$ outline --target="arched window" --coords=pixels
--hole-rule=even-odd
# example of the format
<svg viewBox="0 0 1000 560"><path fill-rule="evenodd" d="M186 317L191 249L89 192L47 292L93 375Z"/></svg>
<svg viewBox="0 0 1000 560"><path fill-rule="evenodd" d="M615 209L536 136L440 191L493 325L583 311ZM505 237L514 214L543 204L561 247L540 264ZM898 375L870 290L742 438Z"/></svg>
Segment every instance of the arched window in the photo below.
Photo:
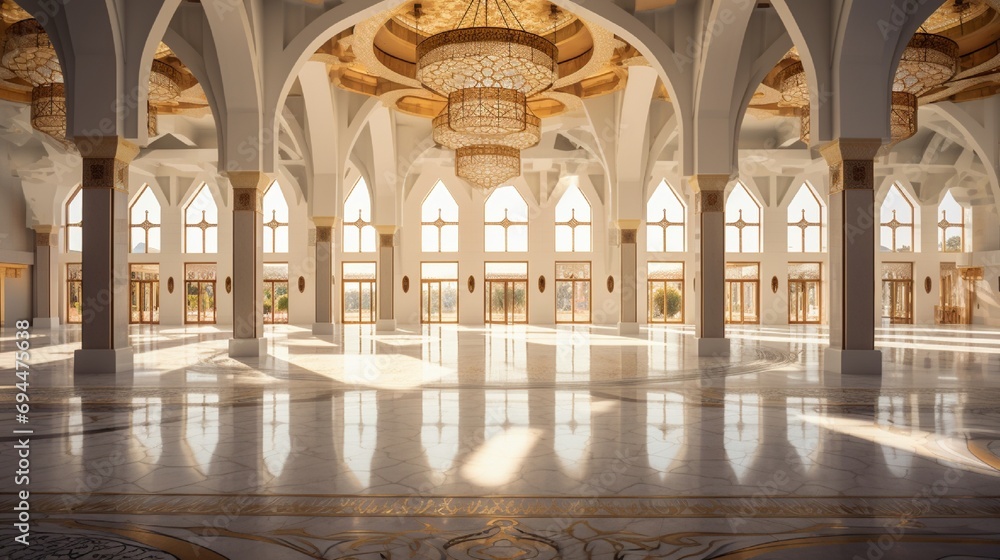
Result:
<svg viewBox="0 0 1000 560"><path fill-rule="evenodd" d="M158 200L150 187L145 184L130 208L130 252L135 253L160 253L161 213L161 208Z"/></svg>
<svg viewBox="0 0 1000 560"><path fill-rule="evenodd" d="M190 202L185 210L185 253L218 253L218 208L214 198L208 186L203 184L194 198Z"/></svg>
<svg viewBox="0 0 1000 560"><path fill-rule="evenodd" d="M263 253L287 253L289 249L289 208L280 186L275 180L266 190L263 199L263 218L268 221L264 222L263 239Z"/></svg>
<svg viewBox="0 0 1000 560"><path fill-rule="evenodd" d="M726 252L759 253L761 241L761 207L742 183L738 183L728 198L726 205Z"/></svg>
<svg viewBox="0 0 1000 560"><path fill-rule="evenodd" d="M566 191L561 198L555 209L555 220L556 252L591 252L592 211L591 206L575 182Z"/></svg>
<svg viewBox="0 0 1000 560"><path fill-rule="evenodd" d="M505 186L496 189L488 198L485 205L485 251L490 252L526 252L528 248L528 223L527 219L528 205L514 186Z"/></svg>
<svg viewBox="0 0 1000 560"><path fill-rule="evenodd" d="M938 209L940 220L938 224L938 250L944 252L966 252L965 233L967 222L967 210L956 201L952 193L948 190Z"/></svg>
<svg viewBox="0 0 1000 560"><path fill-rule="evenodd" d="M912 252L914 239L914 206L898 185L894 183L890 188L881 206L880 214L881 226L881 252Z"/></svg>
<svg viewBox="0 0 1000 560"><path fill-rule="evenodd" d="M376 232L371 222L372 218L371 197L365 180L360 178L347 198L344 205L343 248L344 253L368 253L376 251Z"/></svg>
<svg viewBox="0 0 1000 560"><path fill-rule="evenodd" d="M82 192L82 188L78 187L67 202L65 212L66 236L66 252L82 252L82 205L83 201Z"/></svg>
<svg viewBox="0 0 1000 560"><path fill-rule="evenodd" d="M422 250L429 253L444 252L458 252L458 243L459 233L458 229L459 213L458 205L442 181L438 181L423 202L421 209L422 235Z"/></svg>
<svg viewBox="0 0 1000 560"><path fill-rule="evenodd" d="M788 251L793 253L814 252L823 252L823 206L818 196L807 184L803 184L788 206Z"/></svg>
<svg viewBox="0 0 1000 560"><path fill-rule="evenodd" d="M676 194L664 179L654 191L647 204L647 252L683 252L685 248L685 208Z"/></svg>

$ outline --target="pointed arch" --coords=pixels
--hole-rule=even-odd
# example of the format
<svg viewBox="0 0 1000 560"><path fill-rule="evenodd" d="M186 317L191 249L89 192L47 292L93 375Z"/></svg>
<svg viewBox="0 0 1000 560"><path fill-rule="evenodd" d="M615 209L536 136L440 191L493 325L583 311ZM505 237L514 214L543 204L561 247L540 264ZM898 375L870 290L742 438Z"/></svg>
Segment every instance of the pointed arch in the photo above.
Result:
<svg viewBox="0 0 1000 560"><path fill-rule="evenodd" d="M289 249L289 206L283 190L278 180L272 182L265 192L263 198L263 215L264 221L263 242L264 253L287 253Z"/></svg>
<svg viewBox="0 0 1000 560"><path fill-rule="evenodd" d="M185 226L185 253L218 253L218 234L219 214L218 205L212 192L206 183L202 183L184 210Z"/></svg>
<svg viewBox="0 0 1000 560"><path fill-rule="evenodd" d="M825 251L825 208L820 197L807 182L804 182L790 202L787 211L787 247L789 253L819 253Z"/></svg>
<svg viewBox="0 0 1000 560"><path fill-rule="evenodd" d="M885 252L914 252L916 204L906 193L899 183L893 183L890 187L880 206L880 251Z"/></svg>
<svg viewBox="0 0 1000 560"><path fill-rule="evenodd" d="M647 252L685 252L686 240L686 208L680 197L664 178L649 197L646 207L646 235Z"/></svg>
<svg viewBox="0 0 1000 560"><path fill-rule="evenodd" d="M528 248L528 204L516 187L509 185L500 187L494 190L485 201L485 252L526 252Z"/></svg>
<svg viewBox="0 0 1000 560"><path fill-rule="evenodd" d="M937 215L939 219L937 224L938 230L938 251L952 253L958 253L971 251L968 246L966 232L971 226L971 211L956 200L950 188L946 193L938 207Z"/></svg>
<svg viewBox="0 0 1000 560"><path fill-rule="evenodd" d="M161 205L150 185L144 184L129 208L130 228L130 253L159 253L161 248Z"/></svg>
<svg viewBox="0 0 1000 560"><path fill-rule="evenodd" d="M372 196L367 183L363 177L360 177L344 201L343 249L344 253L372 253L376 251L376 231L372 224Z"/></svg>
<svg viewBox="0 0 1000 560"><path fill-rule="evenodd" d="M429 253L457 252L459 248L459 206L443 181L439 180L426 196L421 206L421 236L422 252Z"/></svg>
<svg viewBox="0 0 1000 560"><path fill-rule="evenodd" d="M64 213L65 235L65 248L66 252L75 253L82 253L82 249L83 235L82 231L83 221L83 205L82 186L78 186L72 193L67 200Z"/></svg>
<svg viewBox="0 0 1000 560"><path fill-rule="evenodd" d="M555 208L555 239L557 252L592 252L592 206L579 187L577 178L574 178L561 197Z"/></svg>
<svg viewBox="0 0 1000 560"><path fill-rule="evenodd" d="M762 206L742 182L737 182L727 199L725 212L726 228L726 251L732 253L761 253L762 210Z"/></svg>

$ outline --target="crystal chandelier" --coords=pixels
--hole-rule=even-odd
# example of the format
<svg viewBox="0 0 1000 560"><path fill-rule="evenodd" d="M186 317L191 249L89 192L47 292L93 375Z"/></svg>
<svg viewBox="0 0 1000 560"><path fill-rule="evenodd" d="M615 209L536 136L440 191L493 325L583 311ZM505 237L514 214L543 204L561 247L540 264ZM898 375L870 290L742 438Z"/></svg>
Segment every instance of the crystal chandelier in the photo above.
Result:
<svg viewBox="0 0 1000 560"><path fill-rule="evenodd" d="M13 24L7 29L2 60L2 64L19 78L35 86L63 81L62 71L54 47L42 26L35 19L26 19Z"/></svg>
<svg viewBox="0 0 1000 560"><path fill-rule="evenodd" d="M461 178L484 190L489 190L520 175L521 171L520 153L517 149L499 145L475 145L456 149L456 175Z"/></svg>
<svg viewBox="0 0 1000 560"><path fill-rule="evenodd" d="M417 47L416 78L429 90L448 99L448 105L433 122L435 142L456 151L456 175L487 191L520 175L520 150L536 145L541 135L540 121L528 108L527 99L551 88L557 77L558 49L552 41L525 30L507 0L471 0L455 29L435 34L420 42ZM419 24L420 4L413 8Z"/></svg>

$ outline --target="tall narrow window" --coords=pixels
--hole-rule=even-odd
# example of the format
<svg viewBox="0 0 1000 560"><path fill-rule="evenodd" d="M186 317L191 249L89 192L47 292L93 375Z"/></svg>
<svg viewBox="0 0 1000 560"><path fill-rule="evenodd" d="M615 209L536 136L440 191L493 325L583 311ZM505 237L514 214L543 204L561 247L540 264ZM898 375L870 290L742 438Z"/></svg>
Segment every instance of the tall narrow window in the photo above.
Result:
<svg viewBox="0 0 1000 560"><path fill-rule="evenodd" d="M421 207L422 237L422 250L429 253L446 252L457 252L459 244L459 233L458 229L459 215L458 205L442 181L439 181L426 197Z"/></svg>
<svg viewBox="0 0 1000 560"><path fill-rule="evenodd" d="M158 200L150 187L146 185L142 189L130 208L130 249L132 253L160 253L160 244L161 207Z"/></svg>
<svg viewBox="0 0 1000 560"><path fill-rule="evenodd" d="M280 186L275 180L268 188L263 197L263 219L265 220L263 234L263 253L287 253L289 249L289 208Z"/></svg>
<svg viewBox="0 0 1000 560"><path fill-rule="evenodd" d="M356 184L347 198L344 205L343 248L344 253L367 253L376 251L376 234L375 229L372 225L372 216L371 197L366 183L362 177Z"/></svg>
<svg viewBox="0 0 1000 560"><path fill-rule="evenodd" d="M185 253L218 253L218 207L208 186L203 184L196 195L191 201L185 210Z"/></svg>
<svg viewBox="0 0 1000 560"><path fill-rule="evenodd" d="M514 186L504 186L495 190L486 201L485 208L485 251L490 252L526 252L528 248L528 205Z"/></svg>
<svg viewBox="0 0 1000 560"><path fill-rule="evenodd" d="M796 253L811 252L817 253L823 251L823 208L818 196L807 184L803 184L789 205L788 210L788 252Z"/></svg>
<svg viewBox="0 0 1000 560"><path fill-rule="evenodd" d="M880 212L881 226L881 252L912 252L914 239L914 206L898 185L892 184L882 204Z"/></svg>
<svg viewBox="0 0 1000 560"><path fill-rule="evenodd" d="M938 250L944 252L962 252L966 251L965 235L967 210L956 201L949 189L939 206L938 211L940 219L938 223Z"/></svg>
<svg viewBox="0 0 1000 560"><path fill-rule="evenodd" d="M67 252L82 252L82 205L83 201L82 192L82 188L77 188L68 201L66 205L65 213L66 235L66 248Z"/></svg>
<svg viewBox="0 0 1000 560"><path fill-rule="evenodd" d="M592 213L591 206L584 195L576 184L572 184L563 195L556 207L555 216L556 252L591 252Z"/></svg>
<svg viewBox="0 0 1000 560"><path fill-rule="evenodd" d="M82 263L69 263L67 266L67 307L66 322L72 324L82 323Z"/></svg>
<svg viewBox="0 0 1000 560"><path fill-rule="evenodd" d="M761 207L742 183L738 183L728 198L726 205L726 251L733 253L759 253L761 240Z"/></svg>
<svg viewBox="0 0 1000 560"><path fill-rule="evenodd" d="M683 252L685 248L685 208L676 194L664 179L654 191L647 204L647 252Z"/></svg>

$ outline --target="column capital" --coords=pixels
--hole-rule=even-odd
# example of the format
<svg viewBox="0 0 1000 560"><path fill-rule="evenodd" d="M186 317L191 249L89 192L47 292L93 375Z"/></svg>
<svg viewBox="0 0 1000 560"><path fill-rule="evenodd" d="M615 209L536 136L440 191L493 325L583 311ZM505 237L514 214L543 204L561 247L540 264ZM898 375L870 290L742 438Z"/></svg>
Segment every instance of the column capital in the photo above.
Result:
<svg viewBox="0 0 1000 560"><path fill-rule="evenodd" d="M311 219L315 227L326 227L328 228L337 226L339 222L340 218L335 216L329 217L314 216Z"/></svg>
<svg viewBox="0 0 1000 560"><path fill-rule="evenodd" d="M698 174L687 177L688 184L695 193L705 192L720 191L724 192L727 186L732 180L732 176L728 174Z"/></svg>
<svg viewBox="0 0 1000 560"><path fill-rule="evenodd" d="M821 147L820 152L830 167L830 175L831 181L829 191L831 195L847 190L870 190L874 188L874 159L882 145L882 139L838 139Z"/></svg>
<svg viewBox="0 0 1000 560"><path fill-rule="evenodd" d="M85 136L73 138L82 158L105 159L113 159L128 164L139 154L139 146L121 137L115 136L100 136L96 137Z"/></svg>
<svg viewBox="0 0 1000 560"><path fill-rule="evenodd" d="M271 182L269 174L258 171L230 171L225 173L232 187L234 195L234 211L251 211L259 213L263 212L262 203L263 193Z"/></svg>
<svg viewBox="0 0 1000 560"><path fill-rule="evenodd" d="M395 235L399 228L394 225L376 225L375 228L379 235L379 247L389 248L394 247Z"/></svg>
<svg viewBox="0 0 1000 560"><path fill-rule="evenodd" d="M56 236L54 234L57 228L55 226L47 225L34 226L35 234L35 241L36 247L50 247L55 245L55 240Z"/></svg>

